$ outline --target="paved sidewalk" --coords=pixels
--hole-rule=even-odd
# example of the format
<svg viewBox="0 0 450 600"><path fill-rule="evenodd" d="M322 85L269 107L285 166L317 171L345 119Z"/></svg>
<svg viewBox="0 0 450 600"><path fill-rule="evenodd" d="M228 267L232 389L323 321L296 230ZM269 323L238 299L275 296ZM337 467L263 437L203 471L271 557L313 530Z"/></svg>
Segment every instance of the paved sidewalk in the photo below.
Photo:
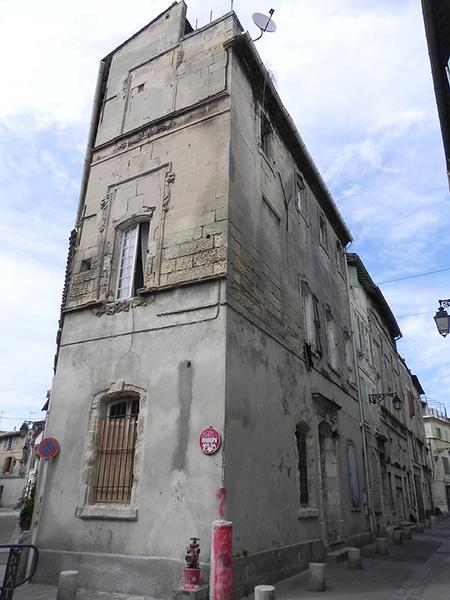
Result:
<svg viewBox="0 0 450 600"><path fill-rule="evenodd" d="M327 590L323 592L310 592L309 587L309 573L306 571L275 584L277 600L360 600L443 600L447 598L450 587L450 519L438 522L434 528L426 530L423 534L413 533L413 539L400 546L389 545L389 555L376 555L374 543L362 548L363 570L349 570L346 562L338 564L327 564ZM14 600L56 600L56 587L33 584L26 584L15 591ZM153 600L148 597L134 596L78 590L77 600Z"/></svg>

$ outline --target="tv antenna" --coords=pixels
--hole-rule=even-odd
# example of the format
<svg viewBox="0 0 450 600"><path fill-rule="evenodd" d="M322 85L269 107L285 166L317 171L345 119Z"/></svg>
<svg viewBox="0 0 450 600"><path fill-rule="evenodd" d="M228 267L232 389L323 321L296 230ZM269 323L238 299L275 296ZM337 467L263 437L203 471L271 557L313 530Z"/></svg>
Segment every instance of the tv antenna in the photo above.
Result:
<svg viewBox="0 0 450 600"><path fill-rule="evenodd" d="M254 13L252 17L253 21L259 28L261 32L259 36L251 41L255 42L259 40L265 32L272 32L276 31L276 25L272 18L274 11L275 10L271 8L269 11L269 16L261 13Z"/></svg>

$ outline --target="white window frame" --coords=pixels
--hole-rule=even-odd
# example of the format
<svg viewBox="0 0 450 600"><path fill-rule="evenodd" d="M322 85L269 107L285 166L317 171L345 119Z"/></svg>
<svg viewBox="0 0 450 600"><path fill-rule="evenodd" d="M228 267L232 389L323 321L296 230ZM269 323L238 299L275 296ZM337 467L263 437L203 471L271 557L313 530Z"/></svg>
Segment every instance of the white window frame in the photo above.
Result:
<svg viewBox="0 0 450 600"><path fill-rule="evenodd" d="M123 300L134 297L136 294L134 288L136 283L135 279L136 275L136 266L139 249L139 244L141 244L141 251L143 264L142 267L145 272L146 254L148 250L148 238L150 230L150 222L146 220L144 221L139 221L121 229L120 234L121 238L120 243L120 251L118 257L118 264L115 297L116 300ZM127 242L127 235L129 232L134 236L132 256L124 257L125 245ZM122 272L125 260L131 258L127 268L131 274L129 283L126 287L122 285L124 278ZM146 224L148 228L147 235L147 241L144 247L142 243L142 228Z"/></svg>

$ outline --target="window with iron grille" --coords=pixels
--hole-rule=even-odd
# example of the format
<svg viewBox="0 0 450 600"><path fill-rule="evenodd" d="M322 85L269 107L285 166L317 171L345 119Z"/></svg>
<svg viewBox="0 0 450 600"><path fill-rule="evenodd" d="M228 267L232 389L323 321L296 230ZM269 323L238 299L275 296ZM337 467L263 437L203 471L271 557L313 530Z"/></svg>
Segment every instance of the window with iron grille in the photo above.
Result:
<svg viewBox="0 0 450 600"><path fill-rule="evenodd" d="M128 397L112 401L107 405L106 416L100 418L97 451L97 465L95 481L93 488L93 503L105 503L126 504L130 502L134 475L134 464L139 406L139 399Z"/></svg>

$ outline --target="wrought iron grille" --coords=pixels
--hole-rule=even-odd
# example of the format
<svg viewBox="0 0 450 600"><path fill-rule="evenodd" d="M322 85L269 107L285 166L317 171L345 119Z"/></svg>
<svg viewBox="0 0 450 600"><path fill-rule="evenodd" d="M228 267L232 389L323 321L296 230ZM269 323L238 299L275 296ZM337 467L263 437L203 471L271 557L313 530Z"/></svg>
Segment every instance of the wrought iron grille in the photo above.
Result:
<svg viewBox="0 0 450 600"><path fill-rule="evenodd" d="M95 482L93 489L93 502L98 503L129 503L133 481L133 472L137 427L137 415L128 415L126 416L110 416L100 419L99 444L97 454L97 470Z"/></svg>

